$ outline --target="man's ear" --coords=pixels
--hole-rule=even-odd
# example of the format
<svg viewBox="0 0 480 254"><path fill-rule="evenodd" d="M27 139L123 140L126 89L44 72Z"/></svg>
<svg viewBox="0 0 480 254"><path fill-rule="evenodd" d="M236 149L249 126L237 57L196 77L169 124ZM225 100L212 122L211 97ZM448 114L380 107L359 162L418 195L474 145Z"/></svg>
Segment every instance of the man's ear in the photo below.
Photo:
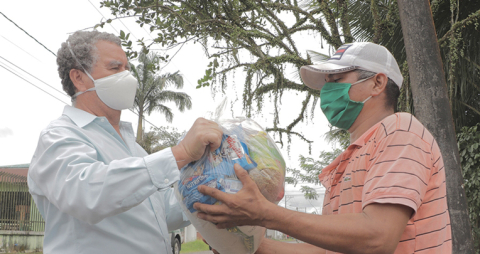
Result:
<svg viewBox="0 0 480 254"><path fill-rule="evenodd" d="M81 71L77 69L71 69L69 73L69 76L76 89L76 92L88 90L88 83L87 77L84 72Z"/></svg>
<svg viewBox="0 0 480 254"><path fill-rule="evenodd" d="M371 96L376 96L382 93L386 88L386 86L388 82L388 77L383 73L378 73L373 79L373 80L375 84L373 87Z"/></svg>

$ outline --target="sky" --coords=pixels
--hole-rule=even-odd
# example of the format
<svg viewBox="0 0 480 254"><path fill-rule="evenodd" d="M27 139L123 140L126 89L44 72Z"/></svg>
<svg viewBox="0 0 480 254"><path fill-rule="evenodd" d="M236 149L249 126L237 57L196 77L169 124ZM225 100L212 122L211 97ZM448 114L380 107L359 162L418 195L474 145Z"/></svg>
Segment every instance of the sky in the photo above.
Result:
<svg viewBox="0 0 480 254"><path fill-rule="evenodd" d="M41 130L62 114L65 105L70 105L70 98L63 92L57 70L55 53L72 32L79 30L91 28L105 18L112 18L108 9L100 8L100 0L84 0L72 1L52 0L46 1L26 0L24 1L4 1L0 10L5 16L0 14L0 75L1 79L0 106L0 166L29 163L36 147ZM162 73L180 71L184 78L185 84L182 90L192 97L193 109L182 113L174 109L174 120L170 125L161 114L155 113L145 118L156 126L172 126L181 131L189 129L197 117L206 117L226 96L232 106L230 113L236 116L244 116L242 109L242 73L237 73L225 94L212 94L210 88L196 89L197 81L203 77L209 61L200 45L191 43L183 47L168 65L162 68ZM317 158L320 151L330 149L331 145L324 141L323 136L329 129L327 121L318 107L315 111L314 121L310 120L300 123L297 130L302 132L308 139L314 140L311 157ZM153 39L148 28L140 28L132 17L121 21L116 20L98 30L109 32L118 35L121 30L132 32L131 39L143 38L147 41ZM287 124L298 115L303 95L285 94L281 102L281 124ZM286 146L280 149L287 162L287 167L298 168L298 155L309 156L308 145L297 138L293 138L289 152ZM313 208L319 206L318 201L305 201L298 187L287 185L288 207L309 207L306 211L311 212ZM297 39L297 46L304 51L313 50L322 52L319 39L306 34ZM272 126L273 106L265 106L260 113L251 118L264 127ZM122 113L122 120L132 122L135 132L137 125L137 116L125 109ZM159 52L165 52L158 46L153 46ZM145 128L148 131L152 125L147 122ZM322 193L323 189L318 186L312 186ZM171 56L177 51L168 52Z"/></svg>

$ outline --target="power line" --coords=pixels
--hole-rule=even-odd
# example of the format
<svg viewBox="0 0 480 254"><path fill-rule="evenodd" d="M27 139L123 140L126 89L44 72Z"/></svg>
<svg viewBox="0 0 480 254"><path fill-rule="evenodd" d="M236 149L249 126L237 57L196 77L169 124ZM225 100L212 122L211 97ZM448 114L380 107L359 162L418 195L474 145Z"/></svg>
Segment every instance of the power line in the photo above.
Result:
<svg viewBox="0 0 480 254"><path fill-rule="evenodd" d="M95 9L105 20L108 20L96 7L90 0L87 0ZM118 33L116 34L120 34L113 26L110 22L109 25Z"/></svg>
<svg viewBox="0 0 480 254"><path fill-rule="evenodd" d="M34 86L40 90L44 92L61 102L67 105L69 105L68 104L60 99L41 88L29 81L19 75L11 70L7 69L5 66L1 65L0 66L1 67L10 72L19 78ZM54 88L50 85L37 78L36 77L17 66L13 64L11 65L13 65L25 72L36 79L44 83L50 87L58 91L58 90ZM158 128L158 127L149 121L144 117L143 117L146 122L147 122L156 128ZM135 114L135 115L139 116L138 114L131 109L129 110ZM10 63L9 61L4 58L0 56L2 58L8 62ZM64 95L68 97L68 96L64 94Z"/></svg>
<svg viewBox="0 0 480 254"><path fill-rule="evenodd" d="M10 70L12 72L16 73L17 75L21 75L21 73L19 71L12 67L7 65L3 65ZM4 63L2 62L0 62L0 63Z"/></svg>
<svg viewBox="0 0 480 254"><path fill-rule="evenodd" d="M14 43L9 40L3 36L2 36L5 40L9 42L16 47L23 51L27 54L29 55L40 62L42 61L40 60L39 59L35 57L31 54L22 48L18 46Z"/></svg>
<svg viewBox="0 0 480 254"><path fill-rule="evenodd" d="M143 117L143 121L144 120L156 128L158 128L158 127L146 119L144 115ZM135 112L131 109L129 109L131 112L138 116L139 116L138 113Z"/></svg>
<svg viewBox="0 0 480 254"><path fill-rule="evenodd" d="M21 70L29 75L34 78L48 86L58 92L67 97L69 96L65 94L59 90L45 82L36 77L30 73L24 70L23 69L4 58L5 57L0 56L0 58L1 58L17 68ZM10 72L14 74L18 77L24 80L33 85L39 89L50 95L56 99L59 100L64 103L67 104L51 94L37 86L30 82L25 79L19 75L8 69L4 66L1 66L5 69ZM144 117L142 118L146 119L144 120L156 128L159 128ZM139 116L138 114L131 109L129 110L135 114L135 115Z"/></svg>
<svg viewBox="0 0 480 254"><path fill-rule="evenodd" d="M29 81L20 76L12 71L6 68L5 66L1 65L0 66L1 67L15 75L21 79L34 86L44 92L61 102L67 105L68 105L67 103L58 98L46 91Z"/></svg>
<svg viewBox="0 0 480 254"><path fill-rule="evenodd" d="M9 19L6 15L1 12L0 11L0 15L1 13L5 18L11 22L16 26L30 37L36 41L36 42L42 46L47 50L53 54L55 56L57 55L54 53L44 45L41 43L27 32L19 26L13 21Z"/></svg>
<svg viewBox="0 0 480 254"><path fill-rule="evenodd" d="M116 17L119 22L120 20L120 24L121 22L122 24L130 33L130 35L131 33L133 37L137 40L139 39L132 33L134 32L131 32L129 28L123 23L121 19L116 16L114 17Z"/></svg>
<svg viewBox="0 0 480 254"><path fill-rule="evenodd" d="M16 73L2 65L0 65L0 67L1 67L10 72L19 78L34 86L44 92L63 103L67 105L69 105L68 104L41 88L29 81L25 79ZM51 53L55 56L57 55L53 52L23 29L1 12L0 12L5 18L11 22L30 37L33 39ZM56 91L68 97L67 95L45 82L39 79L33 75L14 64L6 59L0 56L3 59L12 65L26 73L41 82L52 88ZM90 0L87 1L97 10L97 11L102 17L106 19L106 18L96 7ZM134 37L138 39L121 20L120 21L125 27ZM143 118L144 120L156 128L159 128L144 117ZM119 33L111 23L109 23L112 28L119 34ZM138 114L131 109L129 110L135 114L135 115L139 116ZM32 55L27 52L25 53L27 53L33 57ZM5 40L6 38L2 36Z"/></svg>
<svg viewBox="0 0 480 254"><path fill-rule="evenodd" d="M147 34L152 40L153 42L155 41L151 35L151 32L148 32L143 25L142 27ZM168 64L172 62L173 65L178 69L179 69L177 65L171 61L173 61L173 56L170 61L164 66L163 65L162 69L166 67ZM190 85L191 86L195 88L196 86L193 85L188 78L184 75L185 78ZM174 56L180 51L178 50L175 54ZM135 18L138 22L139 19L135 17ZM180 47L180 49L182 48L184 44ZM158 50L160 49L155 49Z"/></svg>
<svg viewBox="0 0 480 254"><path fill-rule="evenodd" d="M0 58L12 65L21 70L32 77L46 85L65 96L68 97L66 94L38 78L27 71L18 66L1 56L0 57ZM0 65L1 67L10 72L18 77L34 86L44 92L58 100L68 105L68 104L41 88L27 80L22 77L18 74L11 70L6 68L6 66ZM143 116L144 120L156 128L158 128L158 127L149 121ZM139 116L138 114L131 109L129 110L135 114L135 115Z"/></svg>
<svg viewBox="0 0 480 254"><path fill-rule="evenodd" d="M69 97L65 93L59 90L45 82L41 80L27 71L26 71L20 67L16 65L4 58L5 57L0 56L0 58L1 58L10 64L21 70L29 75L34 78L46 85L58 92L62 94L63 95Z"/></svg>
<svg viewBox="0 0 480 254"><path fill-rule="evenodd" d="M115 17L128 31L138 42L138 39L130 29L126 26L121 19L116 16ZM105 20L108 20L99 10L90 0L88 0L89 2L96 10ZM118 33L116 34L120 34L110 22L109 25Z"/></svg>

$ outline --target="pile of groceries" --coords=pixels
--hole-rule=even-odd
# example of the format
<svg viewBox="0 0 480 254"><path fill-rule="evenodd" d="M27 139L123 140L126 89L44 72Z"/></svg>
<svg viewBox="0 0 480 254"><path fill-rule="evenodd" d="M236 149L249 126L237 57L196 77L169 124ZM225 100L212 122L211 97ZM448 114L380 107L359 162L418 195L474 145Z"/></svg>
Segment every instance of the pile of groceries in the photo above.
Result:
<svg viewBox="0 0 480 254"><path fill-rule="evenodd" d="M193 204L197 202L208 204L220 204L217 200L209 196L204 195L197 190L198 185L206 185L227 193L236 193L243 187L234 172L234 164L238 163L248 172L250 177L257 185L262 194L271 202L276 204L284 197L285 162L279 150L269 135L256 123L252 120L247 118L237 118L218 122L224 133L220 147L213 152L208 149L200 160L190 163L181 170L180 180L175 187L175 192L187 217L206 241L220 253L239 254L250 254L256 251L265 234L265 228L257 226L241 226L224 229L217 229L213 223L198 219Z"/></svg>

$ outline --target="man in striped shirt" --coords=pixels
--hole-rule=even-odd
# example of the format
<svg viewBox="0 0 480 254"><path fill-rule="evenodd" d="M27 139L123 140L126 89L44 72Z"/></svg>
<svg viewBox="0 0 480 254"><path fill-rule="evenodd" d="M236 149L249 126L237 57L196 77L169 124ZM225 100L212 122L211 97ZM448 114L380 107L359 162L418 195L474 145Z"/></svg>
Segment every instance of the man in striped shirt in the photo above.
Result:
<svg viewBox="0 0 480 254"><path fill-rule="evenodd" d="M196 203L195 208L201 212L198 217L217 223L218 229L238 225L259 225L283 232L305 242L301 244L287 244L265 239L257 253L445 253L451 253L451 230L446 198L445 172L441 153L433 136L415 117L407 113L394 113L403 79L395 59L387 49L377 44L362 42L342 45L329 60L318 65L302 66L300 73L305 85L320 90L321 109L332 125L349 131L351 144L344 152L322 171L319 178L326 190L322 215L305 214L285 209L267 202L260 193L245 171L236 165L236 171L245 188L232 196L204 186L198 190L222 201L224 205L212 206Z"/></svg>

